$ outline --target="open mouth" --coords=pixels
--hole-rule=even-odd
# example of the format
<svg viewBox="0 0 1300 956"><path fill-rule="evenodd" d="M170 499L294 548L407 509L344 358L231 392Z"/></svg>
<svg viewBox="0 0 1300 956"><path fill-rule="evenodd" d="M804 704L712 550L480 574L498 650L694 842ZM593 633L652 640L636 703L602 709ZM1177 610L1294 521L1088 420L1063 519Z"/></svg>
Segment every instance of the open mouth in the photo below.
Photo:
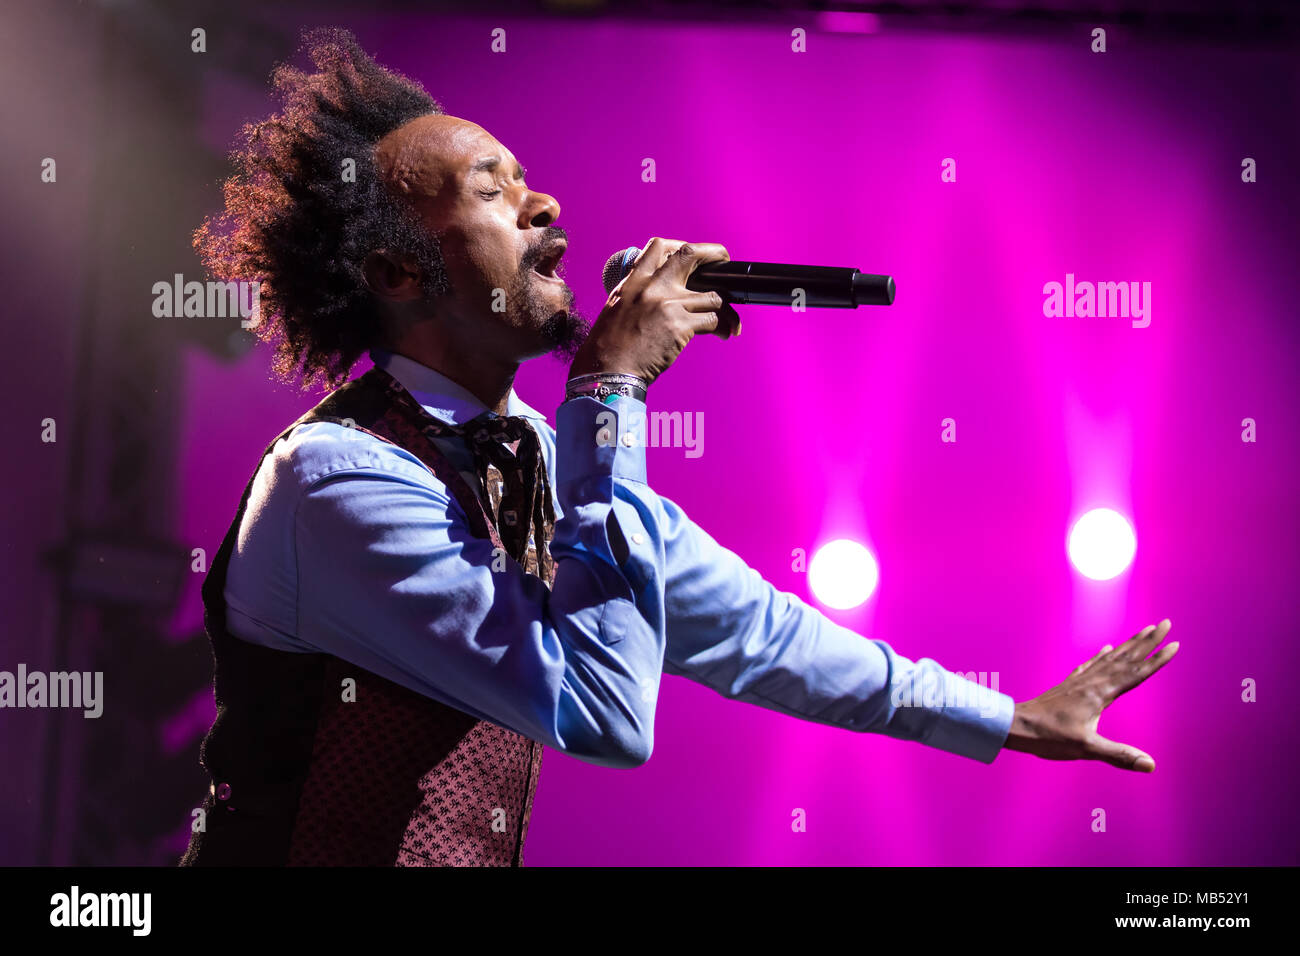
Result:
<svg viewBox="0 0 1300 956"><path fill-rule="evenodd" d="M560 261L568 247L562 243L555 246L539 259L532 269L535 273L544 278L560 282L557 272Z"/></svg>

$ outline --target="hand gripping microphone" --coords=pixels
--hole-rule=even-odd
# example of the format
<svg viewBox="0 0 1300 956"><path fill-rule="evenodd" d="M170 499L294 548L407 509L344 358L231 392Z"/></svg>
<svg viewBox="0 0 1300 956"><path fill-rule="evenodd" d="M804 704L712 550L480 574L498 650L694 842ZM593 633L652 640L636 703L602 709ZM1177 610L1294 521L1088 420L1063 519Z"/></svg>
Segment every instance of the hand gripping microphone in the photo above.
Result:
<svg viewBox="0 0 1300 956"><path fill-rule="evenodd" d="M852 308L863 305L891 305L895 297L895 285L892 276L867 274L853 268L827 267L742 261L730 261L725 263L705 263L696 268L687 281L686 288L692 291L717 291L727 303L790 306L796 302L796 289L803 289L805 307ZM602 280L608 295L629 273L642 250L636 247L630 247L611 256L604 267Z"/></svg>

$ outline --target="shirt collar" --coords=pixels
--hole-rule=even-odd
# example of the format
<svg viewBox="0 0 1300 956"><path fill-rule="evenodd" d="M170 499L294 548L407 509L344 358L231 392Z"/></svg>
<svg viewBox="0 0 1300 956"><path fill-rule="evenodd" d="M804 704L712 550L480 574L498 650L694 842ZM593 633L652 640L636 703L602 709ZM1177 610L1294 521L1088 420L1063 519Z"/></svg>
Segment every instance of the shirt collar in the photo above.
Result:
<svg viewBox="0 0 1300 956"><path fill-rule="evenodd" d="M370 353L374 363L394 377L433 416L454 425L464 424L488 410L484 404L464 387L437 371L402 355L375 347ZM546 417L521 400L512 387L507 398L506 414L510 417L520 416L545 422Z"/></svg>

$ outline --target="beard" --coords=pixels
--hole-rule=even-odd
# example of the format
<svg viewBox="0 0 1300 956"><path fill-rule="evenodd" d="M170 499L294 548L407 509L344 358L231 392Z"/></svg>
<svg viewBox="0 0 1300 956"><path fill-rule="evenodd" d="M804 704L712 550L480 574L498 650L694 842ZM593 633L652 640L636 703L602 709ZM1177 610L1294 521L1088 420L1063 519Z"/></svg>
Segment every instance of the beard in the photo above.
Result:
<svg viewBox="0 0 1300 956"><path fill-rule="evenodd" d="M523 256L517 271L506 288L507 320L516 327L536 330L545 348L551 356L562 362L572 362L591 329L593 322L574 307L574 292L565 284L563 295L563 307L557 311L547 289L533 268L540 260L540 249L553 237L564 237L564 230L549 226L544 240ZM420 267L422 288L427 299L454 293L436 238L420 232L421 242L411 251Z"/></svg>
<svg viewBox="0 0 1300 956"><path fill-rule="evenodd" d="M572 306L573 293L566 289L567 306L565 310L553 313L544 320L541 326L541 333L550 346L550 355L559 361L571 363L591 330L591 322Z"/></svg>
<svg viewBox="0 0 1300 956"><path fill-rule="evenodd" d="M574 307L574 294L568 286L564 286L564 307L556 311L540 278L532 269L539 259L533 254L525 254L506 301L518 305L518 313L512 318L520 324L530 328L537 328L551 355L558 360L571 362L590 332L592 322Z"/></svg>

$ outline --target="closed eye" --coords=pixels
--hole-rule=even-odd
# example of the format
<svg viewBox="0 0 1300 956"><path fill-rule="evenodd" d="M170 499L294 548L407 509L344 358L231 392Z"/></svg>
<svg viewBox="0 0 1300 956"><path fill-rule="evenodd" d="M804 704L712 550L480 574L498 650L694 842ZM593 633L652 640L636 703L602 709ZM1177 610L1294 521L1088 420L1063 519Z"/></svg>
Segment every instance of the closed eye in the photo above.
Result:
<svg viewBox="0 0 1300 956"><path fill-rule="evenodd" d="M480 191L480 194L485 200L490 199L502 193L501 189L490 191Z"/></svg>

